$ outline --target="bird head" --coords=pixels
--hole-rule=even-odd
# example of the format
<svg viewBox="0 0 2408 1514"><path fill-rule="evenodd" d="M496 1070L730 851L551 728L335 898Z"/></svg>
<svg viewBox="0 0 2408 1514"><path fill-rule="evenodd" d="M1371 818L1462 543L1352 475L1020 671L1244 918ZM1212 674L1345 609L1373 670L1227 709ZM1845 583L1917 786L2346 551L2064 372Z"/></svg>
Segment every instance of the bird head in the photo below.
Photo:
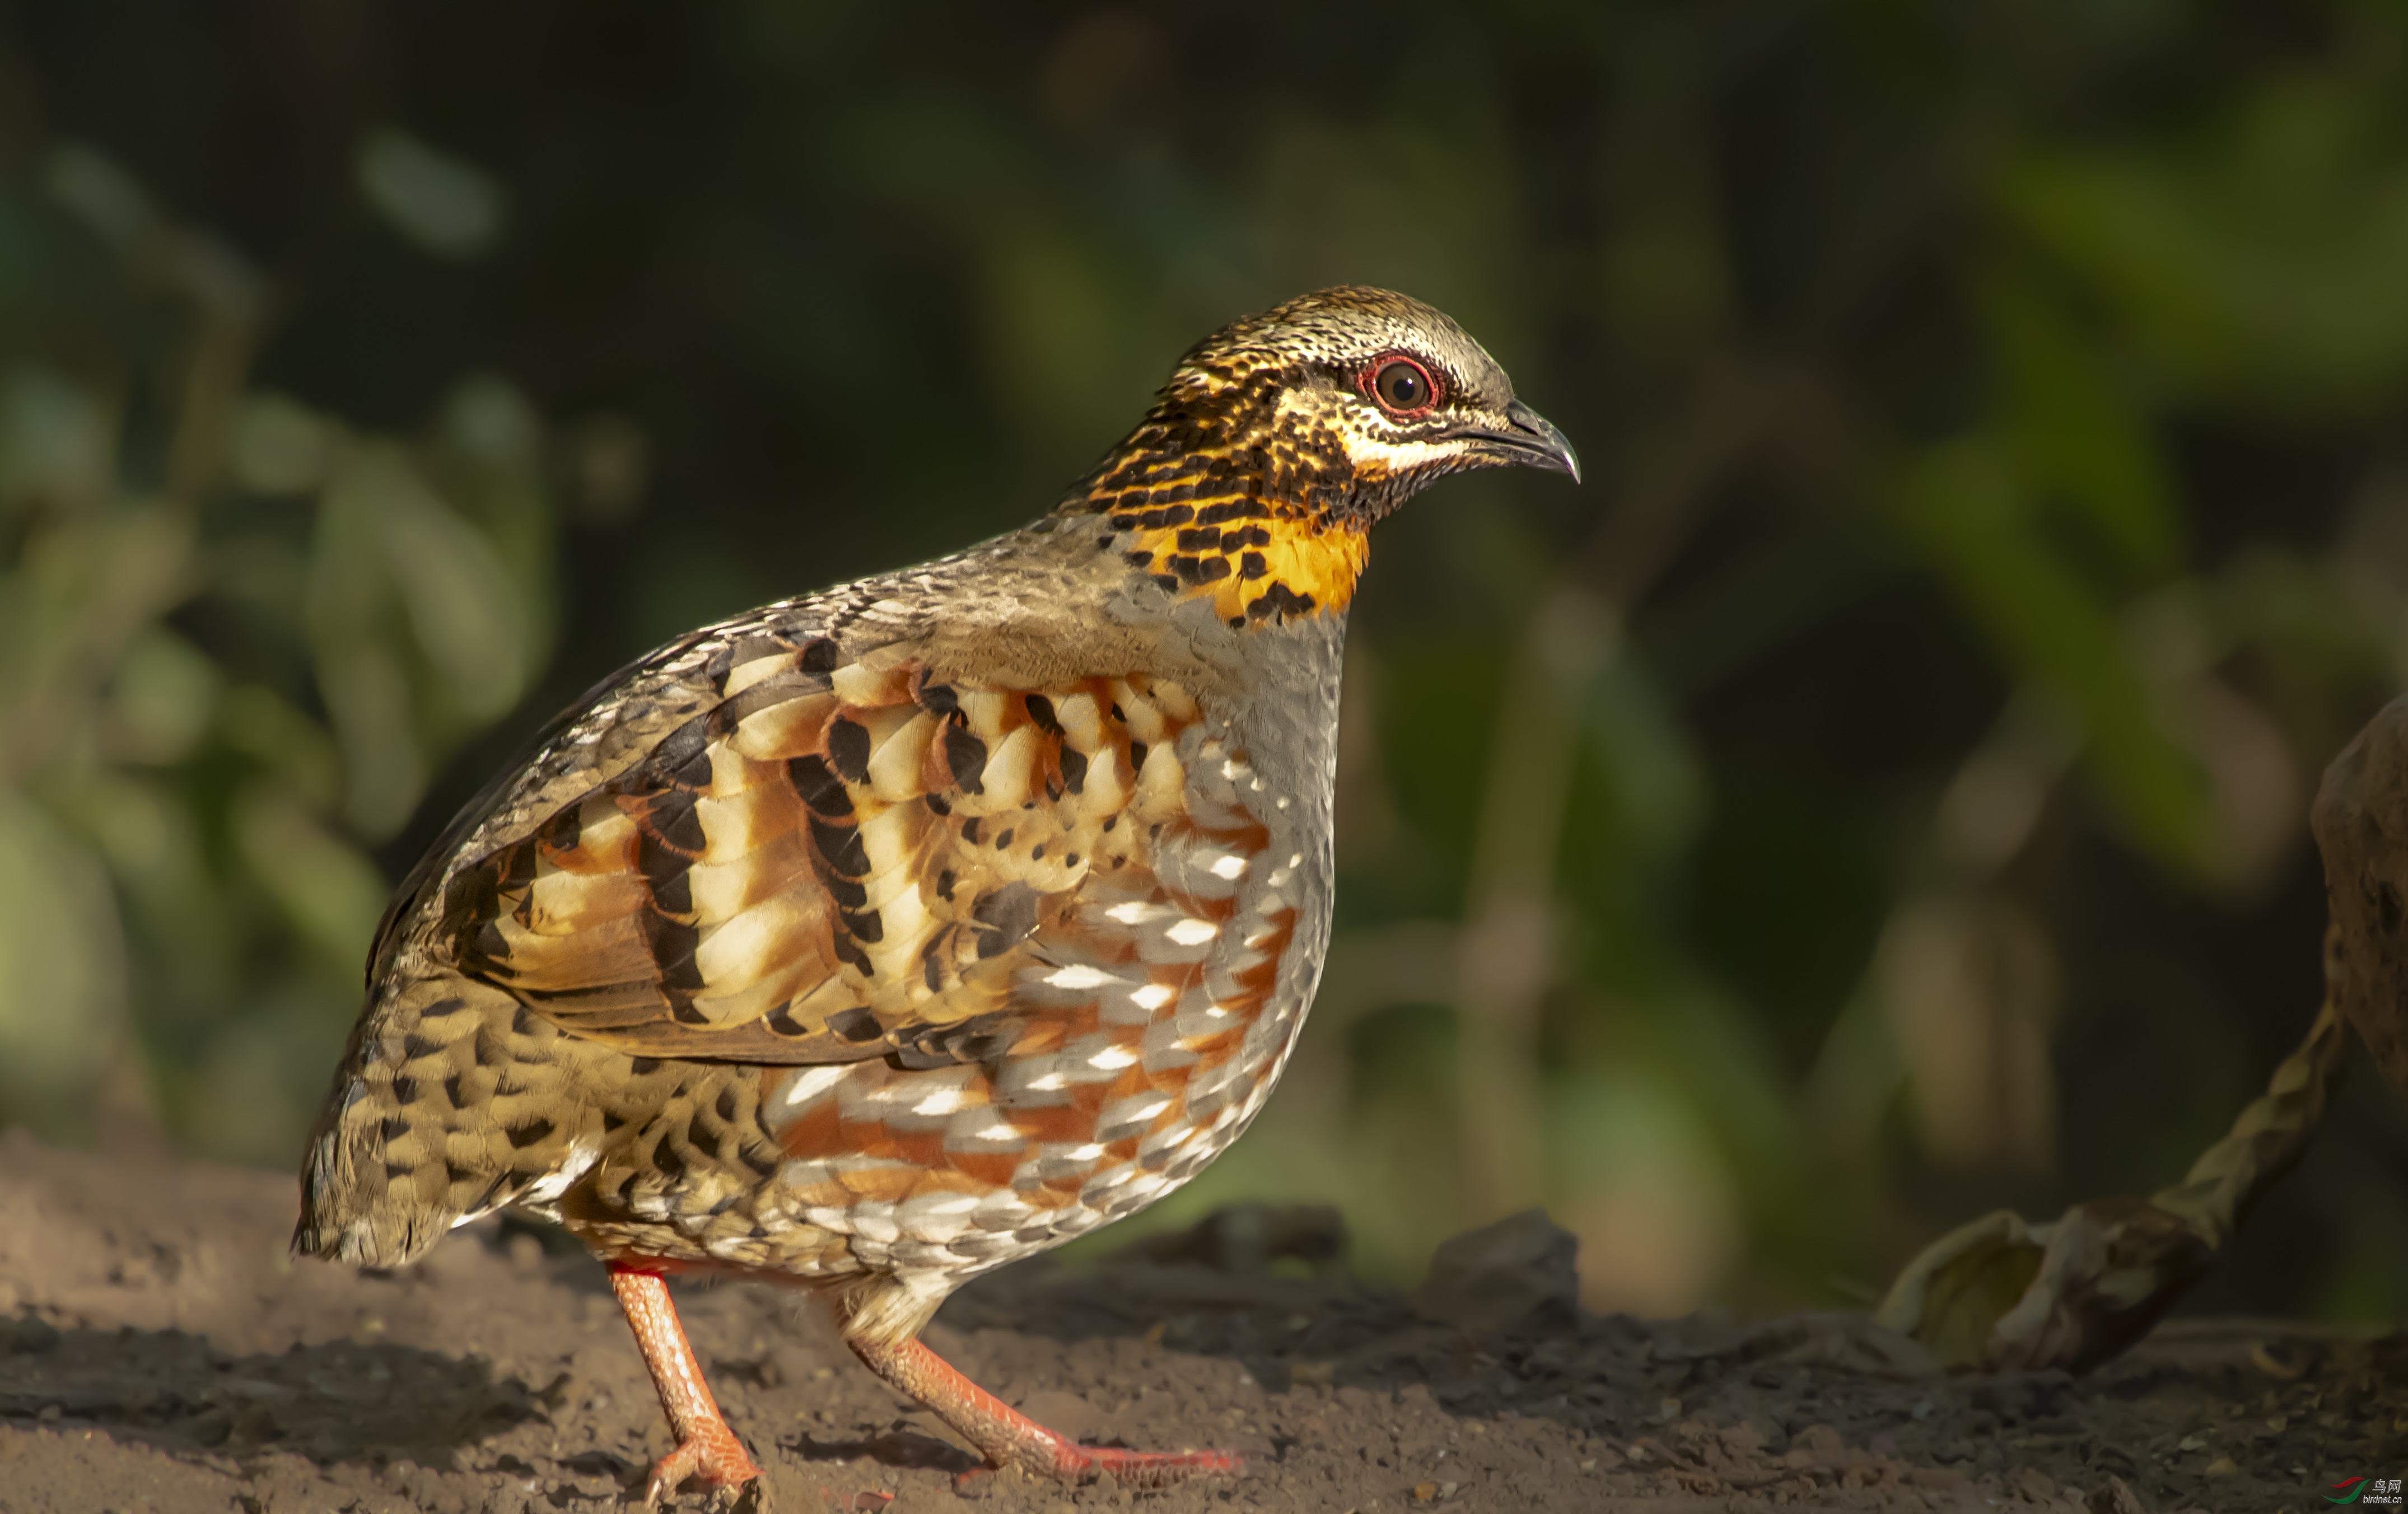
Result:
<svg viewBox="0 0 2408 1514"><path fill-rule="evenodd" d="M1368 554L1367 530L1427 484L1449 474L1494 466L1531 466L1580 478L1577 457L1558 430L1516 398L1507 374L1457 323L1427 305L1384 290L1341 286L1298 297L1211 335L1184 355L1140 424L1077 487L1062 512L1104 515L1112 531L1101 543L1176 595L1210 594L1233 627L1344 607Z"/></svg>

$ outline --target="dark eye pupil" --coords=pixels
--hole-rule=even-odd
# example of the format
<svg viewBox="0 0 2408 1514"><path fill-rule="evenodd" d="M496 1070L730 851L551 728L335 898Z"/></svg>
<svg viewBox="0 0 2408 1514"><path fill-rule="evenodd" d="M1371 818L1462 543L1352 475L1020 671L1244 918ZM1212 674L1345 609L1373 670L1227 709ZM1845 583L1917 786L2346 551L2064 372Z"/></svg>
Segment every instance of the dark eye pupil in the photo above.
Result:
<svg viewBox="0 0 2408 1514"><path fill-rule="evenodd" d="M1399 362L1387 364L1377 376L1375 386L1380 396L1386 405L1398 409L1417 408L1428 399L1428 385L1423 375L1410 364Z"/></svg>

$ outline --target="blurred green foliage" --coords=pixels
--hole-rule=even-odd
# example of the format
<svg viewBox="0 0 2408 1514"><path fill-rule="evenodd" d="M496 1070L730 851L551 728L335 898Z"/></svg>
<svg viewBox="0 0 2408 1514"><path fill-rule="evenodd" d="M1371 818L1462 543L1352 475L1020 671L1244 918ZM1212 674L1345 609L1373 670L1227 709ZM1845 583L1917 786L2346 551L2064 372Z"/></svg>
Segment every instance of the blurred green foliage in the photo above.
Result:
<svg viewBox="0 0 2408 1514"><path fill-rule="evenodd" d="M2379 0L1602 4L1036 7L185 4L14 7L0 32L0 1115L78 1139L150 1128L216 1155L288 1163L356 1004L356 967L386 885L528 730L609 667L701 620L948 549L1035 515L1131 419L1181 348L1236 313L1338 280L1403 287L1461 318L1593 464L1585 490L1499 478L1451 481L1384 528L1355 623L1341 771L1340 922L1326 987L1285 1089L1253 1134L1156 1220L1242 1194L1341 1199L1371 1270L1402 1276L1448 1231L1538 1201L1580 1232L1593 1302L1647 1309L1827 1302L1870 1292L1924 1238L1997 1202L2029 1210L2166 1180L2223 1127L2315 1011L2322 902L2303 810L2317 770L2408 671L2408 15ZM2199 1304L2397 1317L2408 1157L2397 1115L2363 1091Z"/></svg>
<svg viewBox="0 0 2408 1514"><path fill-rule="evenodd" d="M259 1158L289 1151L310 1088L341 1041L340 1014L388 889L367 850L401 829L460 740L513 709L550 650L552 519L538 469L541 439L527 403L506 382L466 378L444 398L428 439L414 444L356 429L246 380L263 302L262 281L236 252L164 219L122 172L88 147L53 147L0 200L0 241L18 254L7 290L9 343L0 378L0 521L10 549L0 584L0 1107L50 1130L90 1138L105 1121L171 1128L208 1150Z"/></svg>

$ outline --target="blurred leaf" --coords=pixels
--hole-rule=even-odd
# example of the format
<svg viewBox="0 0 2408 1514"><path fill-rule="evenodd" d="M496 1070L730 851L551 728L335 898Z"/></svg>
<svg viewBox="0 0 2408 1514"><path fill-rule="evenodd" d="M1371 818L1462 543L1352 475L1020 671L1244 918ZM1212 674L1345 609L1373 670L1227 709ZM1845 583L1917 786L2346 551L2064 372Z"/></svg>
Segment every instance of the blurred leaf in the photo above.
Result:
<svg viewBox="0 0 2408 1514"><path fill-rule="evenodd" d="M2017 155L1999 182L1999 203L2017 224L2101 291L2170 374L2195 387L2238 391L2283 410L2375 401L2408 372L2408 165L2399 151L2396 124L2384 95L2336 79L2280 76L2241 99L2219 133L2175 146L2121 144L2081 151L2035 145Z"/></svg>
<svg viewBox="0 0 2408 1514"><path fill-rule="evenodd" d="M0 645L10 649L0 672L0 783L22 775L67 744L90 740L95 686L146 622L182 596L191 554L192 526L187 517L155 507L85 513L34 531L11 572L0 578Z"/></svg>
<svg viewBox="0 0 2408 1514"><path fill-rule="evenodd" d="M47 188L59 200L71 207L122 252L132 251L158 236L162 228L156 211L139 185L106 155L83 143L59 145L50 155L44 173Z"/></svg>
<svg viewBox="0 0 2408 1514"><path fill-rule="evenodd" d="M426 494L408 508L389 498L380 510L388 565L397 583L419 647L445 679L462 715L480 724L508 710L523 692L530 671L526 658L532 630L518 588L489 543Z"/></svg>
<svg viewBox="0 0 2408 1514"><path fill-rule="evenodd" d="M1550 1081L1545 1090L1546 1145L1554 1166L1550 1212L1579 1237L1583 1301L1593 1308L1663 1317L1690 1313L1713 1296L1744 1244L1745 1220L1741 1196L1690 1092L1671 1083L1645 1063L1573 1071Z"/></svg>
<svg viewBox="0 0 2408 1514"><path fill-rule="evenodd" d="M500 186L481 170L394 128L383 127L371 132L359 146L356 167L359 185L367 201L393 225L427 250L452 260L471 258L486 250L501 233L505 199Z"/></svg>
<svg viewBox="0 0 2408 1514"><path fill-rule="evenodd" d="M216 875L189 797L160 776L135 777L116 768L94 766L69 774L49 774L42 797L60 820L87 838L109 870L122 906L129 948L140 943L160 950L156 969L173 983L180 1009L215 1003L215 995L244 989L239 978L248 947L242 899ZM157 1001L158 983L150 980L143 952L128 950L128 966L134 970L134 1017L138 1030L168 1007Z"/></svg>
<svg viewBox="0 0 2408 1514"><path fill-rule="evenodd" d="M82 1092L94 1080L122 1028L124 1008L123 947L106 876L93 858L38 808L18 794L0 788L0 1099L9 1108L39 1114L54 1128L86 1128L90 1111L77 1108Z"/></svg>
<svg viewBox="0 0 2408 1514"><path fill-rule="evenodd" d="M2129 569L2153 580L2176 567L2183 546L2171 481L2144 419L2109 374L2103 357L2073 321L2051 305L2030 279L2002 266L1980 280L1981 307L2002 370L2008 411L2007 434L2030 479L2081 513L2099 539L2117 552Z"/></svg>
<svg viewBox="0 0 2408 1514"><path fill-rule="evenodd" d="M2167 862L2193 870L2205 867L2212 845L2210 795L2199 765L2157 722L2151 691L2129 662L2117 623L2091 590L2045 547L2030 528L2030 506L2000 448L1988 438L1971 437L1929 448L1908 468L1894 497L1900 519L2007 664L2054 694L2086 733L2086 759L2114 807L2140 841Z"/></svg>
<svg viewBox="0 0 2408 1514"><path fill-rule="evenodd" d="M1693 746L1648 667L1631 656L1627 641L1615 635L1581 697L1587 737L1613 813L1613 829L1626 866L1648 867L1668 862L1692 846L1710 808L1710 786Z"/></svg>
<svg viewBox="0 0 2408 1514"><path fill-rule="evenodd" d="M341 439L338 428L294 400L281 395L263 394L248 397L235 414L232 459L236 479L244 487L266 494L299 494L316 489L327 476Z"/></svg>
<svg viewBox="0 0 2408 1514"><path fill-rule="evenodd" d="M1398 891L1393 907L1445 915L1457 911L1478 818L1477 789L1466 777L1484 772L1491 753L1490 728L1484 713L1497 701L1504 650L1496 645L1431 637L1386 647L1375 711L1383 725L1381 737L1385 774L1417 861L1383 880L1383 887ZM1420 712L1441 707L1482 710L1484 718L1430 722Z"/></svg>
<svg viewBox="0 0 2408 1514"><path fill-rule="evenodd" d="M344 781L343 817L354 828L369 837L387 837L407 821L423 793L428 769L412 732L408 680L397 658L375 643L361 641L322 650L318 659L320 691L340 744Z"/></svg>
<svg viewBox="0 0 2408 1514"><path fill-rule="evenodd" d="M299 934L345 970L364 957L389 893L385 882L362 851L329 833L309 812L280 789L263 785L249 789L234 806L235 834L252 875L283 909Z"/></svg>
<svg viewBox="0 0 2408 1514"><path fill-rule="evenodd" d="M320 810L337 808L345 789L341 756L327 732L272 690L258 684L239 684L228 690L218 704L218 735L230 750L251 758L275 776L278 782Z"/></svg>
<svg viewBox="0 0 2408 1514"><path fill-rule="evenodd" d="M94 395L51 370L31 365L12 367L0 376L0 518L16 512L31 503L57 509L76 509L98 501L112 480L111 425Z"/></svg>
<svg viewBox="0 0 2408 1514"><path fill-rule="evenodd" d="M365 443L347 449L322 495L309 572L308 605L321 691L341 742L347 766L347 815L366 836L387 836L406 821L422 794L431 754L447 750L461 734L509 709L524 691L535 653L545 639L537 625L538 609L485 536L460 518L428 484L404 450L391 444ZM412 668L423 664L432 677L421 684Z"/></svg>
<svg viewBox="0 0 2408 1514"><path fill-rule="evenodd" d="M541 421L524 394L515 386L493 376L479 376L455 384L444 400L429 466L439 493L463 519L473 524L506 567L514 597L548 611L555 513L545 487L545 438ZM548 613L533 613L523 629L531 661L548 647Z"/></svg>
<svg viewBox="0 0 2408 1514"><path fill-rule="evenodd" d="M208 730L222 681L217 666L187 639L163 627L151 626L132 638L115 670L104 716L104 743L115 760L153 764L171 764L187 757Z"/></svg>
<svg viewBox="0 0 2408 1514"><path fill-rule="evenodd" d="M1788 1079L1772 1053L1764 1027L1747 1005L1698 976L1684 964L1674 969L1682 975L1636 989L1627 981L1612 985L1611 969L1592 970L1625 1025L1624 1058L1645 1064L1684 1093L1702 1128L1711 1134L1730 1178L1742 1194L1748 1228L1808 1256L1844 1242L1847 1230L1859 1221L1862 1192L1822 1169L1821 1154L1801 1137Z"/></svg>
<svg viewBox="0 0 2408 1514"><path fill-rule="evenodd" d="M1869 981L1857 984L1828 1026L1800 1091L1801 1123L1821 1148L1846 1164L1855 1164L1877 1149L1881 1122L1903 1084L1904 1065L1879 997Z"/></svg>
<svg viewBox="0 0 2408 1514"><path fill-rule="evenodd" d="M2056 1155L2056 1085L2046 1051L2060 996L2057 955L2046 932L2009 897L1970 891L1905 900L1895 909L1877 951L1873 979L1914 1102L1918 1136L1938 1165L1961 1171L1989 1165L2044 1171Z"/></svg>

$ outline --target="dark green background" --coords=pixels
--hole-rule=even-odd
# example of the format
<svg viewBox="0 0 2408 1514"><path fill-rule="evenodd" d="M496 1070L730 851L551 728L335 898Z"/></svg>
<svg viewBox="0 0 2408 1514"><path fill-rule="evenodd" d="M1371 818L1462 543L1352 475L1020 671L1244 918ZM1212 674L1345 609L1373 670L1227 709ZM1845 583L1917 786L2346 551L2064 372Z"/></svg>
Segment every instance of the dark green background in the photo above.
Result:
<svg viewBox="0 0 2408 1514"><path fill-rule="evenodd" d="M385 886L533 725L604 671L703 619L951 549L1038 514L1135 416L1181 349L1229 317L1332 281L1392 284L1461 319L1581 449L1590 478L1451 480L1383 528L1356 616L1341 807L1340 932L1321 1015L1258 1130L1156 1219L1247 1193L1344 1202L1369 1270L1409 1278L1432 1240L1512 1203L1542 1200L1581 1234L1592 1302L1652 1309L1830 1303L1863 1294L1933 1234L2002 1202L2040 1218L2075 1198L2172 1182L2304 1030L2319 998L2320 883L2303 817L2315 777L2408 662L2408 15L2392 4L2149 1L1145 6L56 1L0 7L0 1111L64 1140L171 1138L225 1158L288 1164L356 1005L356 964ZM2382 1090L2361 1077L2312 1160L2266 1207L2200 1307L2398 1318L2408 1142Z"/></svg>

